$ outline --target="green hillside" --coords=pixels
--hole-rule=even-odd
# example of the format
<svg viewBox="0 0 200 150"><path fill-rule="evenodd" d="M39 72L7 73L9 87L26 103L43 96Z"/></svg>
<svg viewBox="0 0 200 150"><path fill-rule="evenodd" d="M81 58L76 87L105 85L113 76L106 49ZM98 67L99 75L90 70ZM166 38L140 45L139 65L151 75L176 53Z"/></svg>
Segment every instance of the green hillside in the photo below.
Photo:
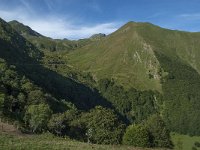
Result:
<svg viewBox="0 0 200 150"><path fill-rule="evenodd" d="M0 148L3 149L12 149L19 150L24 149L39 150L37 149L44 150L58 150L56 149L63 150L109 150L107 149L112 150L167 150L165 149L160 149L162 148L157 149L143 148L137 148L129 146L115 145L101 145L84 143L73 140L71 140L67 138L62 138L56 137L50 134L36 135L31 135L33 136L28 135L20 136L12 135L8 135L4 133L0 133ZM11 142L12 144L12 145L10 144Z"/></svg>
<svg viewBox="0 0 200 150"><path fill-rule="evenodd" d="M172 138L175 145L174 149L177 150L181 150L179 149L186 150L191 150L189 149L194 150L192 149L196 150L199 150L200 148L199 144L200 142L200 138L199 136L195 136L183 135L172 133Z"/></svg>
<svg viewBox="0 0 200 150"><path fill-rule="evenodd" d="M183 133L198 134L200 133L198 126L200 118L199 117L199 103L198 99L200 98L198 90L200 88L199 63L200 63L199 54L200 33L193 33L164 29L148 23L141 23L129 22L118 30L105 38L94 43L72 52L67 55L69 63L73 66L83 71L89 72L98 83L101 79L108 78L129 91L128 89L133 88L140 90L151 90L160 92L163 96L160 104L157 103L158 97L154 97L154 105L150 109L155 109L156 105L159 105L160 110L158 110L163 116L171 129L175 131ZM127 110L130 105L126 97L116 98L117 93L111 93L113 98L112 103L116 104L116 101L121 101L116 105L121 107L123 102L124 103L126 111L130 113L133 108Z"/></svg>
<svg viewBox="0 0 200 150"><path fill-rule="evenodd" d="M93 77L97 80L105 78L114 79L118 84L122 85L127 88L133 87L142 90L155 90L162 91L159 72L160 66L158 61L150 45L147 44L143 39L137 32L134 27L134 25L138 25L134 22L133 25L129 23L114 33L99 41L95 43L86 46L68 55L68 61L74 66L92 73Z"/></svg>
<svg viewBox="0 0 200 150"><path fill-rule="evenodd" d="M86 70L92 73L94 77L98 79L107 78L111 78L115 80L120 84L127 88L134 87L143 90L153 90L162 91L162 86L160 83L160 78L164 75L160 66L160 62L156 56L154 52L160 52L167 56L171 58L178 59L189 64L193 68L199 72L199 64L200 62L198 57L200 52L198 49L200 45L199 46L200 33L191 33L187 32L175 31L164 29L154 25L146 23L141 23L129 22L117 31L116 32L97 42L84 47L68 55L70 63L84 71Z"/></svg>
<svg viewBox="0 0 200 150"><path fill-rule="evenodd" d="M161 147L172 148L173 146L170 137L170 131L185 134L196 135L200 135L200 113L199 109L200 105L199 101L200 97L199 91L200 87L199 62L199 46L200 34L178 31L167 30L148 23L142 23L130 22L125 25L115 32L107 36L100 34L95 35L88 39L84 39L75 41L52 39L41 35L30 28L16 21L13 21L8 23L1 19L0 22L0 96L0 114L2 118L18 125L20 130L27 133L40 133L48 131L57 136L66 137L84 142L89 142L97 144L127 144L142 147Z"/></svg>

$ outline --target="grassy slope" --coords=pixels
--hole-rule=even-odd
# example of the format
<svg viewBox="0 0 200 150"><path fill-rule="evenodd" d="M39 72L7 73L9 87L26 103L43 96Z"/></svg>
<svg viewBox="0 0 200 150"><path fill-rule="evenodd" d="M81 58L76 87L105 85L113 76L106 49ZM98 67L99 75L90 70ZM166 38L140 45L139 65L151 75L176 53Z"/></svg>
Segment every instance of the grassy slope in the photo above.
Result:
<svg viewBox="0 0 200 150"><path fill-rule="evenodd" d="M200 72L200 49L199 51L200 43L200 33L198 32L194 33L181 31L171 30L165 29L148 23L137 26L137 30L138 34L142 36L145 41L152 46L153 50L156 51L160 52L165 55L173 59L180 59L191 66L199 72Z"/></svg>
<svg viewBox="0 0 200 150"><path fill-rule="evenodd" d="M56 149L65 150L91 150L89 149L98 150L146 150L150 150L152 149L139 148L135 148L130 146L110 145L103 145L91 144L80 142L66 138L62 138L56 137L49 133L47 133L39 135L34 135L22 134L15 130L3 132L2 132L0 128L0 149L13 149L17 150L24 149L39 150L37 149L47 150L45 149L52 150ZM187 135L183 135L172 133L172 139L175 146L174 150L191 150L194 145L195 142L200 142L200 138L199 136L195 136L191 137ZM162 149L156 149L159 150L164 150Z"/></svg>
<svg viewBox="0 0 200 150"><path fill-rule="evenodd" d="M200 72L200 49L199 51L200 43L200 33L192 33L179 31L175 31L164 29L154 25L147 23L137 23L129 22L117 31L112 34L108 36L104 39L97 42L84 47L77 50L68 55L70 63L79 68L88 72L92 72L94 77L98 79L103 78L113 78L121 84L126 87L134 87L138 89L145 90L149 89L154 90L161 91L162 88L160 82L160 60L158 61L154 51L162 53L172 59L179 59L183 62L189 65L199 72ZM153 78L149 78L149 75L153 75Z"/></svg>
<svg viewBox="0 0 200 150"><path fill-rule="evenodd" d="M187 135L173 134L172 135L172 139L175 145L175 149L174 147L175 150L180 150L181 147L183 148L181 150L192 150L192 146L193 147L195 142L200 142L200 136L192 136L192 137ZM200 149L199 147L198 150Z"/></svg>
<svg viewBox="0 0 200 150"><path fill-rule="evenodd" d="M70 63L79 68L83 70L87 70L89 72L93 73L93 76L98 79L105 78L111 78L115 79L118 83L123 85L125 87L134 87L138 89L149 89L161 91L161 87L158 72L159 68L159 64L153 52L151 47L145 43L142 37L138 34L134 28L138 25L134 23L128 23L116 32L97 42L86 46L80 49L75 51L68 55ZM150 74L156 77L149 79L149 74Z"/></svg>
<svg viewBox="0 0 200 150"><path fill-rule="evenodd" d="M62 138L56 137L48 133L40 135L23 135L17 136L19 135L14 135L3 133L0 132L0 149L4 149L9 150L13 149L18 150L24 149L39 150L64 150L110 150L150 150L152 149L140 148L135 148L130 146L110 145L100 145L84 143L68 139L69 138Z"/></svg>

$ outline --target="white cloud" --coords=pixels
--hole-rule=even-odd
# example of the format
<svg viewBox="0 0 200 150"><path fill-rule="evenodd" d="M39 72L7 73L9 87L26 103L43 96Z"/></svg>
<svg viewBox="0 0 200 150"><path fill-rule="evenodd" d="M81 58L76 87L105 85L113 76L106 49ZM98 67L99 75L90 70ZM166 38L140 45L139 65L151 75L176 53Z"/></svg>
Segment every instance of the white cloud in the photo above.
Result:
<svg viewBox="0 0 200 150"><path fill-rule="evenodd" d="M0 10L0 17L6 20L6 21L10 21L15 19L16 20L23 20L27 17L24 15L20 15L24 13L25 12L20 9L16 9L13 13L13 11L10 11Z"/></svg>
<svg viewBox="0 0 200 150"><path fill-rule="evenodd" d="M115 22L104 23L92 25L84 24L83 22L80 26L80 23L76 24L75 20L74 20L70 18L75 18L69 16L67 20L65 19L59 18L59 16L42 16L33 15L33 13L30 13L20 8L10 11L4 10L0 10L0 17L6 20L6 21L17 20L22 23L29 26L34 30L46 36L54 38L61 38L77 39L90 37L92 35L98 33L103 33L108 34L117 30L121 23ZM23 4L27 6L28 8L27 4Z"/></svg>
<svg viewBox="0 0 200 150"><path fill-rule="evenodd" d="M118 29L115 23L108 23L98 24L90 26L84 25L82 26L76 25L72 23L61 20L57 20L52 18L50 19L29 21L28 20L26 24L30 26L31 28L44 35L55 38L62 38L77 39L90 37L92 35L98 33L103 33L108 34Z"/></svg>

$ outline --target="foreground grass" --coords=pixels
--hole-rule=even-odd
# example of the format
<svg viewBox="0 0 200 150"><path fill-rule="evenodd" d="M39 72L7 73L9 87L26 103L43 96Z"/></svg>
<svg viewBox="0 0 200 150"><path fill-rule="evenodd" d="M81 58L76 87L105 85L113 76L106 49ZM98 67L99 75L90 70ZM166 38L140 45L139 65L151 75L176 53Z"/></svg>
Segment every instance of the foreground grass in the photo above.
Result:
<svg viewBox="0 0 200 150"><path fill-rule="evenodd" d="M152 150L150 149L140 148L136 148L128 146L110 145L105 145L89 144L71 140L69 139L60 138L56 137L51 134L47 133L40 135L13 135L4 133L0 133L0 149L5 150L47 150L45 149L52 150Z"/></svg>
<svg viewBox="0 0 200 150"><path fill-rule="evenodd" d="M172 139L175 146L175 148L173 149L178 150L192 150L193 147L195 147L194 144L196 142L200 142L200 136L194 136L182 135L173 133L172 135ZM200 150L200 148L198 148L196 147L197 150Z"/></svg>

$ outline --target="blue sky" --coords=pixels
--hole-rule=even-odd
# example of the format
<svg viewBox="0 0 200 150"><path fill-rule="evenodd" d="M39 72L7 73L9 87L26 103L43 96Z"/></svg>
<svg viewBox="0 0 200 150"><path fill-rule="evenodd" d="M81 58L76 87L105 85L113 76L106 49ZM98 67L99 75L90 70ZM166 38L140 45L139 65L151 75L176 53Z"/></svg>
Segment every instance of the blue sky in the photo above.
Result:
<svg viewBox="0 0 200 150"><path fill-rule="evenodd" d="M54 38L64 38L73 39L86 38L96 33L103 33L108 34L116 30L121 26L129 21L144 22L150 22L165 28L182 30L189 31L200 31L200 0L0 0L0 17L6 20L6 21L17 20L29 26L33 29L44 35Z"/></svg>

